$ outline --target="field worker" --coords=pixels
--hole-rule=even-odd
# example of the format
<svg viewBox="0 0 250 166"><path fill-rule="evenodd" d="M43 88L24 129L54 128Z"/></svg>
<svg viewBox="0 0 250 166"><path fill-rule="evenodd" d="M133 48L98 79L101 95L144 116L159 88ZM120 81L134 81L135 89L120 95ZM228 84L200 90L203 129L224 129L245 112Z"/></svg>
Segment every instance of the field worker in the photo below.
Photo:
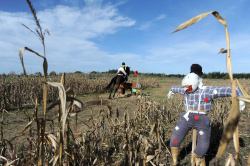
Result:
<svg viewBox="0 0 250 166"><path fill-rule="evenodd" d="M171 151L173 160L173 165L178 165L178 148L183 140L188 131L194 127L198 131L197 145L194 151L194 155L195 159L201 162L201 166L205 166L205 157L203 157L207 151L209 147L211 131L210 121L211 121L207 114L210 112L213 99L220 97L227 97L231 96L231 87L221 86L203 86L202 79L202 67L198 64L193 64L191 67L191 72L184 77L182 81L182 86L173 86L170 90L168 94L168 98L171 99L174 93L178 93L184 96L184 105L186 112L182 113L178 122L173 132L170 142ZM239 105L241 112L245 107L245 103L240 100ZM243 95L238 86L235 91L238 97Z"/></svg>
<svg viewBox="0 0 250 166"><path fill-rule="evenodd" d="M127 79L126 67L125 62L122 62L122 66L120 67L119 68L117 72L117 76L119 74L123 74L124 78L125 78L125 82L127 82L128 78Z"/></svg>

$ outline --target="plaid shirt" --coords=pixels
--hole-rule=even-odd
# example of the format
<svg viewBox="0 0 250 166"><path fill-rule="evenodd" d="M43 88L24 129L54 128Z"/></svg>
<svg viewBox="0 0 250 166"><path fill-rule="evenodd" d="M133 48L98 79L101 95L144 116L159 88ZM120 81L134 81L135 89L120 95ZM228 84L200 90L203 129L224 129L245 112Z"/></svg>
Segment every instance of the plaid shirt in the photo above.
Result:
<svg viewBox="0 0 250 166"><path fill-rule="evenodd" d="M173 86L170 91L175 92L173 93L178 93L184 96L185 97L184 106L186 110L190 109L198 111L199 99L200 95L201 96L200 101L200 105L202 110L206 110L208 113L211 109L213 99L220 97L229 97L232 95L231 91L231 87L219 86L204 86L204 88L203 89L199 89L192 93L185 93L184 88L183 88L180 86ZM236 92L237 96L241 96L243 95L238 86L236 89Z"/></svg>

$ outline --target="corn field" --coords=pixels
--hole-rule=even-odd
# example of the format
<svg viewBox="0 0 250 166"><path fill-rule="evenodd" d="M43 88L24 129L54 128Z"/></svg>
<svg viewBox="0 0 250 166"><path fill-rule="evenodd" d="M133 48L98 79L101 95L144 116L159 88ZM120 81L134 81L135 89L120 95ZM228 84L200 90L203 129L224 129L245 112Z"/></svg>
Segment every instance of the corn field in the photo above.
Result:
<svg viewBox="0 0 250 166"><path fill-rule="evenodd" d="M169 149L169 141L174 127L179 119L180 114L184 111L183 100L181 96L169 101L159 102L154 101L146 94L142 94L137 98L133 98L134 106L125 108L118 105L122 103L121 99L111 100L106 105L102 104L95 110L85 110L72 105L69 103L67 107L72 110L69 113L66 127L66 131L63 137L62 155L59 161L60 137L60 126L58 122L58 114L56 106L47 112L44 148L44 165L143 165L169 165L171 162L171 155ZM1 157L0 161L2 165L12 162L13 165L36 165L39 157L38 152L39 147L37 139L39 134L37 131L37 123L42 123L39 118L27 127L32 120L34 116L39 117L39 108L37 105L33 111L24 109L14 113L6 109L2 109L1 137ZM210 115L212 121L211 125L212 129L211 143L210 148L206 156L207 160L212 160L217 150L222 133L224 124L226 122L231 105L229 98L215 99ZM192 138L192 134L190 131L181 145L180 156L182 160L182 165L189 165L190 161L190 154ZM243 126L248 126L249 111L245 111L241 116L241 122ZM249 144L249 128L240 133L242 140ZM208 85L212 84L221 85L225 85L226 81L221 80L214 83L209 80L203 80L204 84ZM12 128L20 128L21 125L21 130L27 128L25 131L18 131L22 134L14 133L9 134ZM240 156L241 165L246 165L246 156ZM249 87L249 80L241 80L243 87ZM178 84L178 81L169 82L172 84ZM87 112L89 116L81 116ZM101 104L105 99L100 99Z"/></svg>
<svg viewBox="0 0 250 166"><path fill-rule="evenodd" d="M35 105L35 99L37 98L39 104L41 104L43 100L42 78L36 77L25 77L11 76L7 78L0 78L0 108L11 109L20 109L28 105ZM73 88L75 94L80 95L92 93L102 93L108 90L105 89L112 77L110 76L106 77L90 78L88 74L83 75L73 74L67 74L67 78L65 82L65 86ZM141 78L140 83L143 88L150 88L159 86L158 82L154 79L146 78ZM58 97L58 89L50 85L47 90L48 90L48 96L47 98L48 102L54 102ZM55 82L59 82L61 78L59 76L51 78L50 77L50 81ZM128 82L135 82L133 78Z"/></svg>

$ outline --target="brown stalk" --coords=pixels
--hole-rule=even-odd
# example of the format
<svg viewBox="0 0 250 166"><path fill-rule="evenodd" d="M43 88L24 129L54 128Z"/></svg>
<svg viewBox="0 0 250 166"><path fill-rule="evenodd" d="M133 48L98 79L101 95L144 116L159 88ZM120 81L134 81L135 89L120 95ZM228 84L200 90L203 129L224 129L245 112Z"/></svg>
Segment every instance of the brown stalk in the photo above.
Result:
<svg viewBox="0 0 250 166"><path fill-rule="evenodd" d="M76 112L75 119L75 138L79 137L78 136L77 126L77 122L78 114Z"/></svg>
<svg viewBox="0 0 250 166"><path fill-rule="evenodd" d="M158 123L160 123L158 119L157 131L156 129L157 135L158 148L155 152L156 158L156 164L159 165L159 159L160 161L159 156L160 156L159 153L161 151L161 147L160 132L160 124Z"/></svg>
<svg viewBox="0 0 250 166"><path fill-rule="evenodd" d="M143 157L143 166L146 166L146 162L147 158L146 147L145 150Z"/></svg>
<svg viewBox="0 0 250 166"><path fill-rule="evenodd" d="M141 98L140 100L140 104L139 102L140 106L140 127L141 129L142 117L142 102L141 104L142 100Z"/></svg>
<svg viewBox="0 0 250 166"><path fill-rule="evenodd" d="M40 146L39 146L41 141L40 136L40 124L38 118L38 100L36 96L35 103L35 113L37 128L37 155L38 159L39 157Z"/></svg>
<svg viewBox="0 0 250 166"><path fill-rule="evenodd" d="M218 165L220 159L224 153L229 141L230 141L239 121L240 114L239 109L239 102L237 98L236 100L236 80L234 80L232 86L232 107L230 112L229 115L226 125L223 132L222 138L220 142L220 145L218 151L216 155L216 165Z"/></svg>
<svg viewBox="0 0 250 166"><path fill-rule="evenodd" d="M4 112L5 112L3 108L2 110L2 114L1 127L1 143L3 140L3 126L4 116Z"/></svg>
<svg viewBox="0 0 250 166"><path fill-rule="evenodd" d="M38 165L43 165L44 157L44 141L45 129L46 123L45 125L46 119L47 103L47 82L46 84L47 80L47 72L44 72L44 82L43 93L44 109L44 113L42 119L41 134L41 149L39 157L40 155L40 157L38 161ZM43 69L47 71L45 68ZM45 60L46 62L46 59Z"/></svg>
<svg viewBox="0 0 250 166"><path fill-rule="evenodd" d="M61 110L59 105L58 107L58 119L59 135L59 165L61 166L63 164L62 161L63 145L63 138L61 130ZM64 87L65 83L65 73L63 73L61 78L61 82L63 85ZM59 97L60 99L60 96Z"/></svg>
<svg viewBox="0 0 250 166"><path fill-rule="evenodd" d="M91 108L91 116L92 126L92 130L94 127L94 121L93 114L93 110Z"/></svg>
<svg viewBox="0 0 250 166"><path fill-rule="evenodd" d="M128 142L127 127L127 111L125 111L124 116L124 142L125 150L124 155L125 161L125 165L128 165Z"/></svg>
<svg viewBox="0 0 250 166"><path fill-rule="evenodd" d="M70 151L69 143L70 141L69 132L70 134L69 128L70 124L69 123L69 119L67 119L66 130L67 135L66 138L67 139L66 142L67 152L71 152ZM72 109L73 101L70 101L69 106L69 115L71 113ZM73 97L74 95L73 90L72 93L69 94L70 97Z"/></svg>
<svg viewBox="0 0 250 166"><path fill-rule="evenodd" d="M38 145L40 146L38 158L38 166L42 166L44 162L44 142L45 128L47 105L47 74L48 64L46 58L45 51L44 34L42 33L42 29L40 25L39 21L36 15L36 12L31 3L30 0L26 0L33 15L36 23L37 27L39 30L36 29L37 35L43 46L43 50L44 56L42 56L44 59L43 64L44 78L43 93L44 111L40 128L41 130L41 143ZM24 71L24 74L26 74L24 66L22 59L20 55L20 51L19 52L19 56L20 56L21 60ZM27 49L30 51L40 56L41 55L30 49ZM20 50L22 51L22 53L25 49ZM38 136L38 140L40 139ZM33 32L34 34L34 31L30 31ZM25 26L26 28L28 27L26 26ZM29 27L28 29L30 30Z"/></svg>

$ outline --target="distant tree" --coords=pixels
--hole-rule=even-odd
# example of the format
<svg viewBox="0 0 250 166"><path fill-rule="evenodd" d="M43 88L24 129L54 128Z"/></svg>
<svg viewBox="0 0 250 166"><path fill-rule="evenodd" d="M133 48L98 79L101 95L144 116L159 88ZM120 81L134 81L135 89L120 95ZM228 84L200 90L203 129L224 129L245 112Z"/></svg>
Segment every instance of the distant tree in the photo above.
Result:
<svg viewBox="0 0 250 166"><path fill-rule="evenodd" d="M14 71L12 71L7 75L16 75Z"/></svg>
<svg viewBox="0 0 250 166"><path fill-rule="evenodd" d="M109 70L108 73L110 73L114 74L118 71L115 69L111 69L113 70Z"/></svg>
<svg viewBox="0 0 250 166"><path fill-rule="evenodd" d="M229 75L228 74L224 76L223 79L226 80L224 79L229 79Z"/></svg>
<svg viewBox="0 0 250 166"><path fill-rule="evenodd" d="M77 74L81 74L83 72L79 71L74 72Z"/></svg>
<svg viewBox="0 0 250 166"><path fill-rule="evenodd" d="M52 77L57 75L55 71L51 71L49 75L49 76L53 76Z"/></svg>
<svg viewBox="0 0 250 166"><path fill-rule="evenodd" d="M210 74L208 74L207 78L210 79L212 79L212 75Z"/></svg>
<svg viewBox="0 0 250 166"><path fill-rule="evenodd" d="M89 73L93 74L97 74L99 72L95 71L93 71Z"/></svg>
<svg viewBox="0 0 250 166"><path fill-rule="evenodd" d="M42 75L42 73L41 72L37 72L36 71L35 76L41 77Z"/></svg>

